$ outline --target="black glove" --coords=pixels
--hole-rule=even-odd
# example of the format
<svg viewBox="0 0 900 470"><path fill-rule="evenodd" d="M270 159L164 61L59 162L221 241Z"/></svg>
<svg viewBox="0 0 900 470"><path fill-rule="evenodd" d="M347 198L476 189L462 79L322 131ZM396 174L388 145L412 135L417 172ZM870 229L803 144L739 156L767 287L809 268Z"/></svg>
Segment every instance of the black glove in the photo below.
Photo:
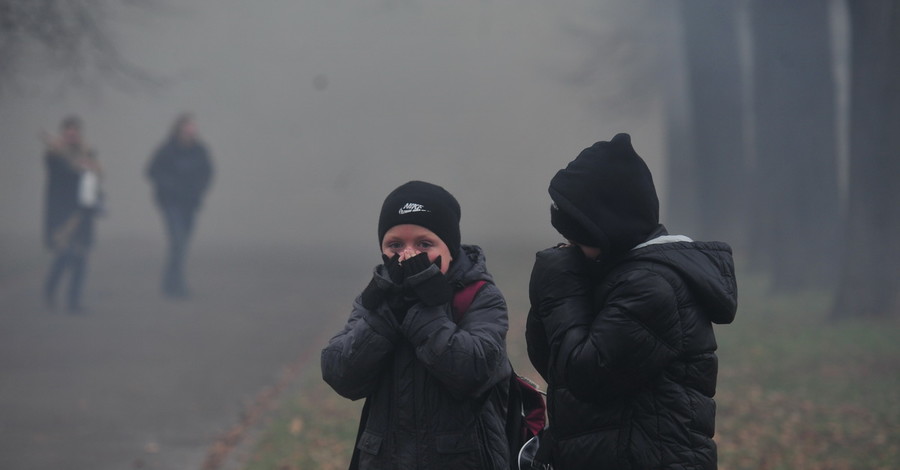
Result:
<svg viewBox="0 0 900 470"><path fill-rule="evenodd" d="M395 255L389 259L386 255L382 255L384 262L384 270L388 279L376 272L367 286L361 295L361 301L363 306L369 310L373 310L379 306L386 298L391 290L398 290L403 280L403 273L401 265L399 263L399 255Z"/></svg>
<svg viewBox="0 0 900 470"><path fill-rule="evenodd" d="M428 258L427 253L421 253L403 262L403 269L405 276L404 283L425 306L436 306L448 303L453 299L453 289L440 269L442 257L438 256L432 263Z"/></svg>
<svg viewBox="0 0 900 470"><path fill-rule="evenodd" d="M441 258L437 257L434 263L429 260L427 253L424 252L403 261L402 266L404 277L410 277L419 274L429 268L432 264L437 264L438 268Z"/></svg>
<svg viewBox="0 0 900 470"><path fill-rule="evenodd" d="M361 295L361 304L368 310L373 310L379 306L385 299L385 291L381 285L381 280L376 273L363 291Z"/></svg>
<svg viewBox="0 0 900 470"><path fill-rule="evenodd" d="M397 254L390 258L386 255L382 253L382 257L386 271L391 281L398 285L401 285L405 276L401 265L399 261L399 255Z"/></svg>
<svg viewBox="0 0 900 470"><path fill-rule="evenodd" d="M407 313L410 307L416 303L416 299L408 293L404 291L398 291L396 294L392 295L387 298L387 304L390 310L394 315L398 322L402 324Z"/></svg>
<svg viewBox="0 0 900 470"><path fill-rule="evenodd" d="M382 257L384 261L385 271L392 282L397 285L391 287L385 294L388 307L399 323L402 323L409 309L415 302L402 286L404 280L406 276L404 268L400 263L398 253L389 258L383 254Z"/></svg>

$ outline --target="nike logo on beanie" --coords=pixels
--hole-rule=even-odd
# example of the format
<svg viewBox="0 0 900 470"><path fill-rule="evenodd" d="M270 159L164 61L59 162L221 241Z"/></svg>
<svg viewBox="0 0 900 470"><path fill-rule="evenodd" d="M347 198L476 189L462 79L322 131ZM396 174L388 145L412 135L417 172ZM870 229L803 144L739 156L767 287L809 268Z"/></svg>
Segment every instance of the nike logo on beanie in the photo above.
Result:
<svg viewBox="0 0 900 470"><path fill-rule="evenodd" d="M398 213L401 215L417 212L431 212L424 208L423 204L412 203L407 203L399 209Z"/></svg>

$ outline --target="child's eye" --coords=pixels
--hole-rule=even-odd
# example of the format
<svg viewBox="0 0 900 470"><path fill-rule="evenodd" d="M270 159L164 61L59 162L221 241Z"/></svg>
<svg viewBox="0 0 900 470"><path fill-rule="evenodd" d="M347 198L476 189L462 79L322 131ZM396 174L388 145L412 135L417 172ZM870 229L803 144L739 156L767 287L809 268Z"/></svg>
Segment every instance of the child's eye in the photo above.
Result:
<svg viewBox="0 0 900 470"><path fill-rule="evenodd" d="M424 249L428 249L433 247L434 245L433 243L426 241L421 241L420 243L419 241L419 246Z"/></svg>
<svg viewBox="0 0 900 470"><path fill-rule="evenodd" d="M398 242L390 242L386 244L386 247L393 250L398 250L402 248L402 244Z"/></svg>

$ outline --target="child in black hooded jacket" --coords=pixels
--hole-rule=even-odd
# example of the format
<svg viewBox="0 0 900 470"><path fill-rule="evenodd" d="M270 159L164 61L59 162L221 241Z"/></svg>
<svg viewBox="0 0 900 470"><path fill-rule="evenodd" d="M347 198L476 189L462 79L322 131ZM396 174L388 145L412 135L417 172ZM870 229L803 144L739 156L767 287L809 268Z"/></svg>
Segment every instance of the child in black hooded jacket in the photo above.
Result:
<svg viewBox="0 0 900 470"><path fill-rule="evenodd" d="M669 235L658 220L658 200L649 169L632 147L628 134L618 134L610 142L598 142L583 152L551 180L549 191L552 198L551 223L569 242L537 253L530 286L531 307L526 330L529 358L548 383L549 430L540 443L557 470L607 468L620 470L671 469L713 470L718 466L714 433L717 362L713 323L730 323L735 316L737 297L731 248L720 242L696 242L687 237Z"/></svg>

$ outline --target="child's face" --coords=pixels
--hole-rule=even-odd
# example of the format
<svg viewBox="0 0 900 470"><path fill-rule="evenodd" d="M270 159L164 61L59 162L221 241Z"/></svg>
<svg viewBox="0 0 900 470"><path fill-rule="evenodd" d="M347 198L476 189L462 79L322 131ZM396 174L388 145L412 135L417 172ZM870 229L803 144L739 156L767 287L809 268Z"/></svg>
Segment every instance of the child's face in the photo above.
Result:
<svg viewBox="0 0 900 470"><path fill-rule="evenodd" d="M400 255L400 262L424 252L428 254L428 258L433 261L440 255L441 263L440 269L442 273L446 273L452 260L448 247L438 236L431 231L421 226L410 224L396 225L387 231L381 245L383 254L389 257Z"/></svg>
<svg viewBox="0 0 900 470"><path fill-rule="evenodd" d="M75 126L69 126L64 128L62 133L62 137L65 144L71 146L80 145L82 140L81 133L80 129Z"/></svg>

